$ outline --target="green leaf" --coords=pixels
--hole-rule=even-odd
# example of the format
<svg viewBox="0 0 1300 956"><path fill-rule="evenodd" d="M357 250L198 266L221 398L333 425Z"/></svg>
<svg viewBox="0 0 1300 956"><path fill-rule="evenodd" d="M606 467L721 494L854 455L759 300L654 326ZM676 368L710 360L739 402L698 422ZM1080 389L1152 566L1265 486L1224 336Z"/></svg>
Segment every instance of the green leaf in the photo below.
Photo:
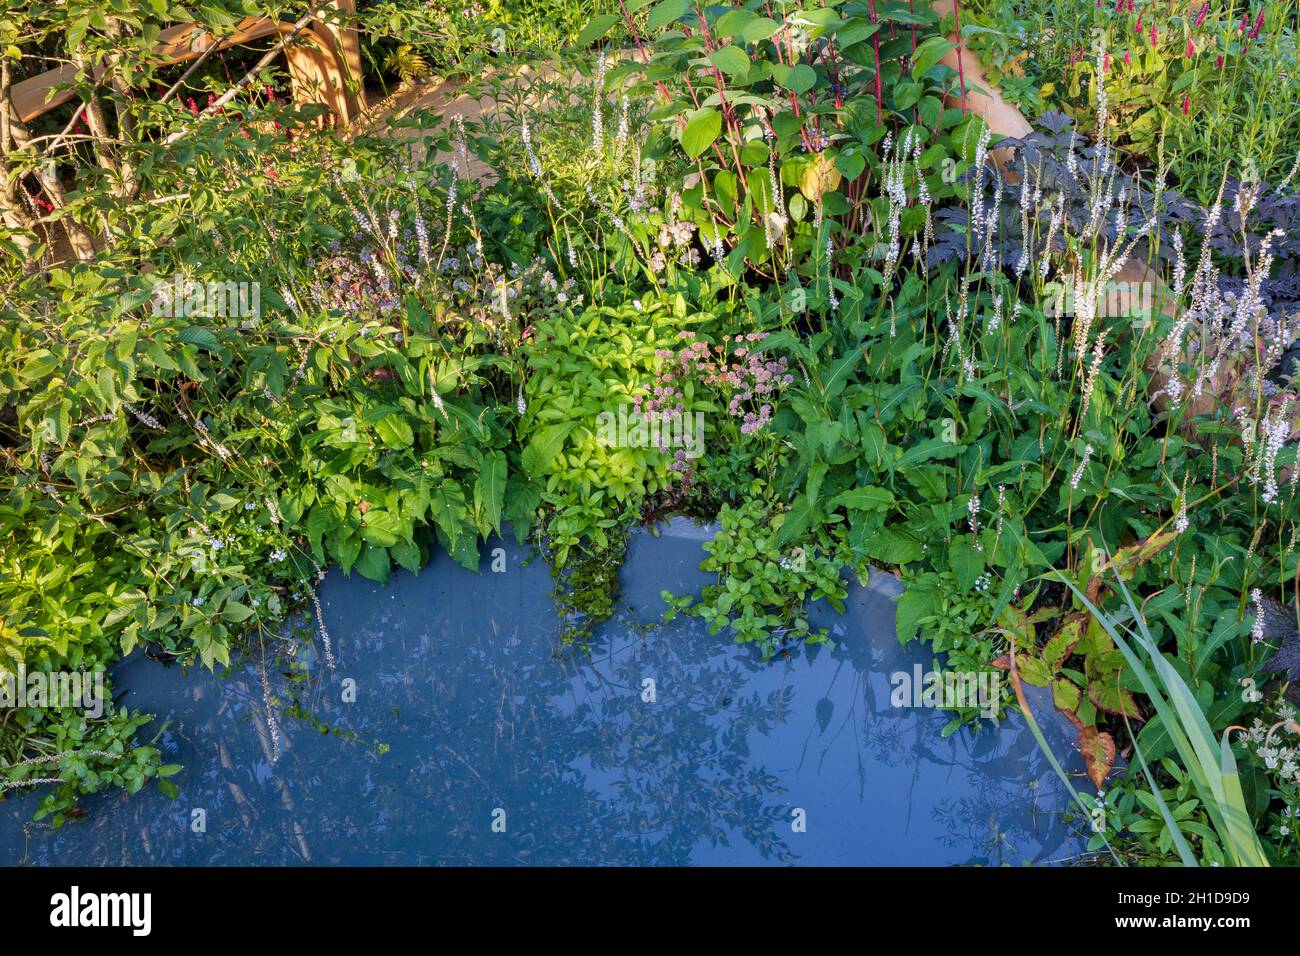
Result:
<svg viewBox="0 0 1300 956"><path fill-rule="evenodd" d="M843 507L849 510L884 510L893 506L895 501L893 493L886 489L875 486L864 486L843 492L834 498L830 504L832 510L838 507Z"/></svg>
<svg viewBox="0 0 1300 956"><path fill-rule="evenodd" d="M422 558L419 546L413 542L405 541L399 541L389 549L392 557L402 567L412 573L418 573L421 567Z"/></svg>
<svg viewBox="0 0 1300 956"><path fill-rule="evenodd" d="M974 547L964 534L954 538L949 544L948 552L949 566L955 575L959 585L963 591L970 591L978 577L983 573L985 566L983 553Z"/></svg>
<svg viewBox="0 0 1300 956"><path fill-rule="evenodd" d="M802 94L813 88L817 79L817 75L814 69L805 63L800 63L793 67L782 64L778 64L772 67L772 77L779 85L796 93Z"/></svg>
<svg viewBox="0 0 1300 956"><path fill-rule="evenodd" d="M414 436L411 427L403 417L396 413L390 413L378 422L375 427L377 433L381 440L386 446L394 448L406 448L413 444Z"/></svg>
<svg viewBox="0 0 1300 956"><path fill-rule="evenodd" d="M364 549L356 565L357 570L368 579L383 583L387 580L391 565L388 553L385 548L367 544Z"/></svg>
<svg viewBox="0 0 1300 956"><path fill-rule="evenodd" d="M227 621L234 623L242 622L252 616L255 612L249 607L236 601L227 601L222 610L222 618Z"/></svg>
<svg viewBox="0 0 1300 956"><path fill-rule="evenodd" d="M688 0L662 0L650 13L647 20L647 26L650 31L656 30L680 18L688 10Z"/></svg>
<svg viewBox="0 0 1300 956"><path fill-rule="evenodd" d="M895 624L897 637L900 643L905 645L915 637L921 620L938 614L940 610L938 596L934 590L925 587L910 585L898 599Z"/></svg>
<svg viewBox="0 0 1300 956"><path fill-rule="evenodd" d="M764 16L750 22L743 28L741 36L748 43L756 43L767 39L774 35L780 28L780 23Z"/></svg>
<svg viewBox="0 0 1300 956"><path fill-rule="evenodd" d="M690 158L696 158L712 145L720 133L722 118L718 111L708 106L693 113L687 121L681 135L681 146Z"/></svg>
<svg viewBox="0 0 1300 956"><path fill-rule="evenodd" d="M499 450L486 455L475 486L475 497L477 505L486 518L488 526L494 531L499 533L502 513L508 468L505 454Z"/></svg>
<svg viewBox="0 0 1300 956"><path fill-rule="evenodd" d="M920 542L910 533L890 528L882 528L875 536L866 543L866 550L869 556L889 565L903 565L920 558L923 553Z"/></svg>
<svg viewBox="0 0 1300 956"><path fill-rule="evenodd" d="M582 30L577 38L576 43L577 47L586 47L606 34L609 30L620 18L619 14L611 13L593 17Z"/></svg>
<svg viewBox="0 0 1300 956"><path fill-rule="evenodd" d="M361 536L367 543L381 547L390 547L402 539L409 537L409 530L406 524L397 513L371 508L362 518Z"/></svg>
<svg viewBox="0 0 1300 956"><path fill-rule="evenodd" d="M750 59L738 46L729 45L721 47L713 52L710 57L710 61L722 72L730 76L744 76L748 73L750 66Z"/></svg>
<svg viewBox="0 0 1300 956"><path fill-rule="evenodd" d="M521 456L521 462L526 472L531 475L544 475L550 470L568 435L576 425L572 420L549 426L538 431L533 437Z"/></svg>
<svg viewBox="0 0 1300 956"><path fill-rule="evenodd" d="M932 438L918 443L907 450L898 463L898 470L905 470L910 467L935 459L943 459L957 456L965 449L964 445L948 442L940 438Z"/></svg>
<svg viewBox="0 0 1300 956"><path fill-rule="evenodd" d="M954 49L953 44L943 36L931 36L921 43L912 57L912 77L919 77L923 75L939 62L947 53Z"/></svg>
<svg viewBox="0 0 1300 956"><path fill-rule="evenodd" d="M787 513L776 538L777 546L785 545L803 533L810 525L816 510L815 503L805 495L800 495L795 501Z"/></svg>

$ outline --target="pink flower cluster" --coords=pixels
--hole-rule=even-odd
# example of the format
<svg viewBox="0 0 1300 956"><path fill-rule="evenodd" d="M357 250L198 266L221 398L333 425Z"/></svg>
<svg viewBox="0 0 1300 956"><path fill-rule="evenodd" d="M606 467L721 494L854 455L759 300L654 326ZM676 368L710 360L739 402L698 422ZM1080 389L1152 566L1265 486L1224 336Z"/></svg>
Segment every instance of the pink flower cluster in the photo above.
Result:
<svg viewBox="0 0 1300 956"><path fill-rule="evenodd" d="M648 412L664 409L667 402L677 402L669 411L680 412L682 395L680 384L692 376L728 395L728 412L732 417L741 418L741 434L751 434L760 430L771 420L774 400L781 390L793 382L786 357L769 359L751 350L767 338L766 333L756 332L735 336L725 335L721 344L711 346L695 337L695 332L683 331L678 333L684 344L678 351L660 350L658 355L668 361L658 377L647 407Z"/></svg>

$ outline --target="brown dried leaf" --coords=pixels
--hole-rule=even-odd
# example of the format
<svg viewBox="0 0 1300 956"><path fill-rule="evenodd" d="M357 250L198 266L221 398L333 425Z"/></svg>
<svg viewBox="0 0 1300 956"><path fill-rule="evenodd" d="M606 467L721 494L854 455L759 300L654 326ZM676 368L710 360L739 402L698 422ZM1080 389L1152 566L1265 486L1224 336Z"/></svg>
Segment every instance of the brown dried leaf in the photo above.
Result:
<svg viewBox="0 0 1300 956"><path fill-rule="evenodd" d="M1085 727L1079 733L1079 746L1084 759L1090 779L1098 789L1102 788L1105 780L1113 766L1116 754L1116 745L1110 734L1092 727Z"/></svg>

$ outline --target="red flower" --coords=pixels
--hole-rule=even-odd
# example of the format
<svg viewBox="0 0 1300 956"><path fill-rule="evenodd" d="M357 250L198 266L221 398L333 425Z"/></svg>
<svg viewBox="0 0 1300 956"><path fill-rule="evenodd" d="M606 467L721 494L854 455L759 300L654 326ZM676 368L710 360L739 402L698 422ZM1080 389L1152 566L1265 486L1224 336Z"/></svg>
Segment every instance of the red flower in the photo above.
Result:
<svg viewBox="0 0 1300 956"><path fill-rule="evenodd" d="M1132 67L1132 62L1130 52L1126 51L1123 57L1123 62L1128 66Z"/></svg>
<svg viewBox="0 0 1300 956"><path fill-rule="evenodd" d="M1158 41L1157 26L1153 23L1150 28L1150 41L1153 46L1157 45Z"/></svg>
<svg viewBox="0 0 1300 956"><path fill-rule="evenodd" d="M1186 58L1190 59L1194 57L1196 51L1192 40L1189 38L1187 42L1184 54Z"/></svg>
<svg viewBox="0 0 1300 956"><path fill-rule="evenodd" d="M1200 8L1194 21L1194 26L1198 28L1202 26L1209 11L1209 2L1206 0Z"/></svg>
<svg viewBox="0 0 1300 956"><path fill-rule="evenodd" d="M1224 58L1221 54L1216 57L1216 66L1221 72L1224 68Z"/></svg>
<svg viewBox="0 0 1300 956"><path fill-rule="evenodd" d="M1182 111L1185 115L1189 115L1190 109L1190 97L1185 95L1182 105Z"/></svg>

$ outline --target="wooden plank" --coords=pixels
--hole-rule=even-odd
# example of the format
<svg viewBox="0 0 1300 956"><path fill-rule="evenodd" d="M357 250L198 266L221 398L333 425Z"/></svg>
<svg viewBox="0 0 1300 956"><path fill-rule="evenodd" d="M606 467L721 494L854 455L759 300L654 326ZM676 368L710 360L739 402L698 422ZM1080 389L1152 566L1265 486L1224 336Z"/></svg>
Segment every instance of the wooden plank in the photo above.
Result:
<svg viewBox="0 0 1300 956"><path fill-rule="evenodd" d="M354 70L360 83L360 62L355 30L343 31L352 34L350 39L339 34L322 35L314 25L297 34L302 43L292 43L284 50L296 103L321 103L330 109L339 123L348 123L360 114L362 99L347 91L345 79L348 68L344 63L347 43L352 43L356 56ZM12 84L10 98L20 120L25 123L75 98L75 91L68 85L75 82L76 70L71 64ZM196 59L207 51L213 41L193 24L183 24L163 30L155 48L158 63L168 65ZM283 36L291 31L289 24L264 18L248 17L239 23L233 34L217 41L219 50L247 44L272 36ZM96 70L96 81L103 75L103 67ZM337 0L348 4L353 0Z"/></svg>

